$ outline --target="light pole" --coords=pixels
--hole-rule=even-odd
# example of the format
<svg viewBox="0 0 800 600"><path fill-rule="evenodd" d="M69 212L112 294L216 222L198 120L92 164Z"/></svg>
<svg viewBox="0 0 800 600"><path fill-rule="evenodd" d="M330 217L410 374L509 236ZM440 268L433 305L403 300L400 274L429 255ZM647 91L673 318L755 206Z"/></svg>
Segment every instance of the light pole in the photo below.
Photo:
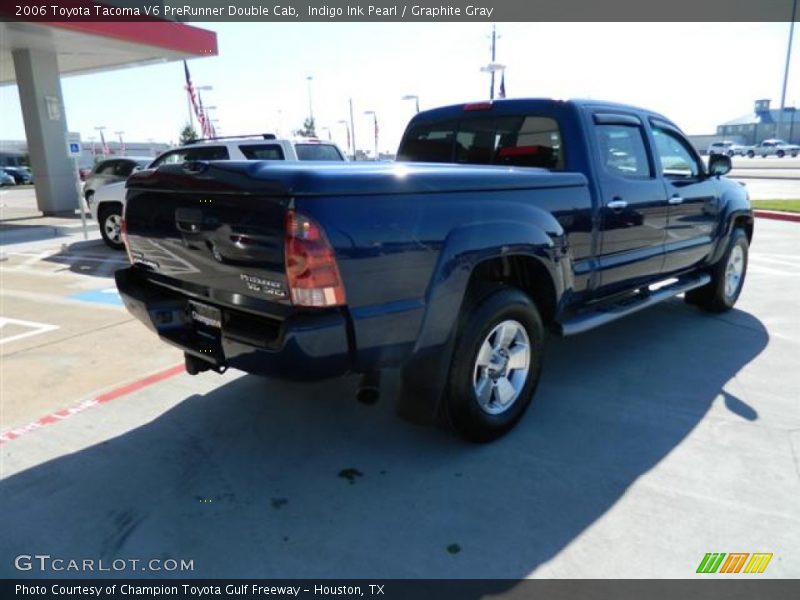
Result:
<svg viewBox="0 0 800 600"><path fill-rule="evenodd" d="M347 120L342 119L337 121L338 124L343 124L345 127L347 138L347 151L350 152L352 151L351 142L351 136L349 124Z"/></svg>
<svg viewBox="0 0 800 600"><path fill-rule="evenodd" d="M377 116L376 112L372 110L364 111L365 115L373 115L374 135L374 160L378 161L378 134L379 136L378 127Z"/></svg>
<svg viewBox="0 0 800 600"><path fill-rule="evenodd" d="M116 131L113 133L118 136L120 145L120 153L121 155L125 155L125 147L122 135L126 132L122 131Z"/></svg>
<svg viewBox="0 0 800 600"><path fill-rule="evenodd" d="M313 120L314 119L313 114L312 92L312 88L311 84L313 77L309 75L306 78L308 82L308 91L309 113L309 118L311 122L313 130ZM311 133L315 133L314 131Z"/></svg>
<svg viewBox="0 0 800 600"><path fill-rule="evenodd" d="M797 0L793 0L792 15L790 22L790 28L784 74L780 107L779 120L781 129L784 129L784 117L785 101L789 70L793 38L794 26L797 8ZM792 114L792 126L794 119L794 114ZM791 139L788 140L791 144ZM781 137L779 134L777 137Z"/></svg>
<svg viewBox="0 0 800 600"><path fill-rule="evenodd" d="M105 126L95 126L94 129L99 132L101 143L101 152L104 157L108 155L108 147L105 140L103 132L107 127Z"/></svg>
<svg viewBox="0 0 800 600"><path fill-rule="evenodd" d="M357 158L356 139L355 134L354 118L353 103L352 98L349 98L350 120L351 133L352 137L353 149L353 160L356 162Z"/></svg>
<svg viewBox="0 0 800 600"><path fill-rule="evenodd" d="M328 140L332 140L331 130L330 127L326 126L322 126L319 128L321 132L323 131L327 131Z"/></svg>
<svg viewBox="0 0 800 600"><path fill-rule="evenodd" d="M419 96L417 95L410 94L402 96L402 100L415 100L415 103L416 113L419 113L420 109L419 106Z"/></svg>

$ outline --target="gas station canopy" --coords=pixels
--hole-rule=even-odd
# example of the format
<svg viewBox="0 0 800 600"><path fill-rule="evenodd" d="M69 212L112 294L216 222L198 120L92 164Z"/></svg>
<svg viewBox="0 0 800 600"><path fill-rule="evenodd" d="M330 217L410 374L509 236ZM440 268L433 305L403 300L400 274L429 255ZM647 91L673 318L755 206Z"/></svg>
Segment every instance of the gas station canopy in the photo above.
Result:
<svg viewBox="0 0 800 600"><path fill-rule="evenodd" d="M214 32L172 21L156 21L151 22L55 22L44 24L17 22L0 22L0 84L16 83L16 77L11 50L24 48L41 50L57 53L60 75L81 74L205 56L217 55L217 40Z"/></svg>
<svg viewBox="0 0 800 600"><path fill-rule="evenodd" d="M72 213L79 204L75 182L75 170L66 148L67 122L60 82L62 76L98 72L128 67L217 55L217 38L214 32L172 21L154 20L132 22L100 21L24 22L11 19L11 5L3 4L0 10L0 35L0 85L14 84L18 86L31 166L36 175L35 184L38 208L46 215ZM77 0L86 3L90 0Z"/></svg>

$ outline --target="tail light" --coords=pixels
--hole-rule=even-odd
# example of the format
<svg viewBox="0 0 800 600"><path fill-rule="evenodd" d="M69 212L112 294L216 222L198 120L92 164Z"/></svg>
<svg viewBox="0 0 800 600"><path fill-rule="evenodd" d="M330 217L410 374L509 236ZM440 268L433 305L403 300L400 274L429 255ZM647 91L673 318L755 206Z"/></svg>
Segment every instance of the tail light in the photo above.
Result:
<svg viewBox="0 0 800 600"><path fill-rule="evenodd" d="M286 274L293 304L300 306L324 307L345 305L345 292L336 261L334 251L321 227L311 219L291 210L287 213L286 222L285 253Z"/></svg>

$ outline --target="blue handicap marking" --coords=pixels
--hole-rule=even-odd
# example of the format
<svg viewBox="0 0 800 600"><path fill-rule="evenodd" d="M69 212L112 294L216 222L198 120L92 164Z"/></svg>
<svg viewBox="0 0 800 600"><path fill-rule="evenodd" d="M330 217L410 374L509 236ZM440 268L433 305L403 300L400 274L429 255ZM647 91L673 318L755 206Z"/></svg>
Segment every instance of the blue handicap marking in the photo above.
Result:
<svg viewBox="0 0 800 600"><path fill-rule="evenodd" d="M104 289L90 290L69 296L69 299L86 302L118 306L124 306L116 288L106 288Z"/></svg>

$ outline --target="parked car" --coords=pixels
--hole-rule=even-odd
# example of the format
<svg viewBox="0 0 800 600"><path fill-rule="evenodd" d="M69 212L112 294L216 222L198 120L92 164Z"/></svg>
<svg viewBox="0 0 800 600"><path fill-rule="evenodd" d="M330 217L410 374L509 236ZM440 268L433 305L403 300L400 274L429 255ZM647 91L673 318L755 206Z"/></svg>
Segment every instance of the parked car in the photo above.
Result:
<svg viewBox="0 0 800 600"><path fill-rule="evenodd" d="M768 139L755 146L746 149L746 155L751 158L757 155L762 157L775 156L782 159L786 154L796 158L800 152L800 146L778 139Z"/></svg>
<svg viewBox="0 0 800 600"><path fill-rule="evenodd" d="M398 413L419 422L441 421L469 440L483 442L502 436L518 422L532 400L541 372L545 327L564 337L581 333L683 293L686 301L714 313L732 309L743 287L754 220L746 188L722 176L731 169L731 158L713 154L707 166L679 128L660 113L598 101L511 100L451 106L419 113L408 124L395 163L300 165L207 161L168 165L134 174L127 182L126 245L132 265L116 272L116 283L127 309L166 342L183 349L188 373L233 369L307 381L350 373L364 373L360 397L372 401L380 368L398 366L403 370ZM641 339L641 353L661 340Z"/></svg>
<svg viewBox="0 0 800 600"><path fill-rule="evenodd" d="M8 167L3 167L6 173L7 173L13 177L17 185L29 185L33 183L33 178L30 171L23 167Z"/></svg>
<svg viewBox="0 0 800 600"><path fill-rule="evenodd" d="M205 160L268 160L303 161L346 161L345 154L332 142L319 140L315 138L279 139L272 134L260 134L256 136L248 136L203 140L170 150L162 154L149 164L148 168L153 169L166 165ZM125 201L125 182L120 182L102 187L91 196L86 197L94 219L98 221L103 239L109 247L119 250L124 248L120 235L120 227Z"/></svg>
<svg viewBox="0 0 800 600"><path fill-rule="evenodd" d="M13 176L5 170L7 168L3 167L0 170L0 186L15 186L16 182Z"/></svg>
<svg viewBox="0 0 800 600"><path fill-rule="evenodd" d="M146 166L152 161L152 157L119 157L115 158L103 160L97 163L85 180L83 191L87 204L91 204L91 197L96 191L104 186L114 183L126 180L131 173Z"/></svg>
<svg viewBox="0 0 800 600"><path fill-rule="evenodd" d="M719 154L723 154L732 157L736 155L743 156L748 148L744 146L731 141L718 141L710 144L707 151L708 155Z"/></svg>

